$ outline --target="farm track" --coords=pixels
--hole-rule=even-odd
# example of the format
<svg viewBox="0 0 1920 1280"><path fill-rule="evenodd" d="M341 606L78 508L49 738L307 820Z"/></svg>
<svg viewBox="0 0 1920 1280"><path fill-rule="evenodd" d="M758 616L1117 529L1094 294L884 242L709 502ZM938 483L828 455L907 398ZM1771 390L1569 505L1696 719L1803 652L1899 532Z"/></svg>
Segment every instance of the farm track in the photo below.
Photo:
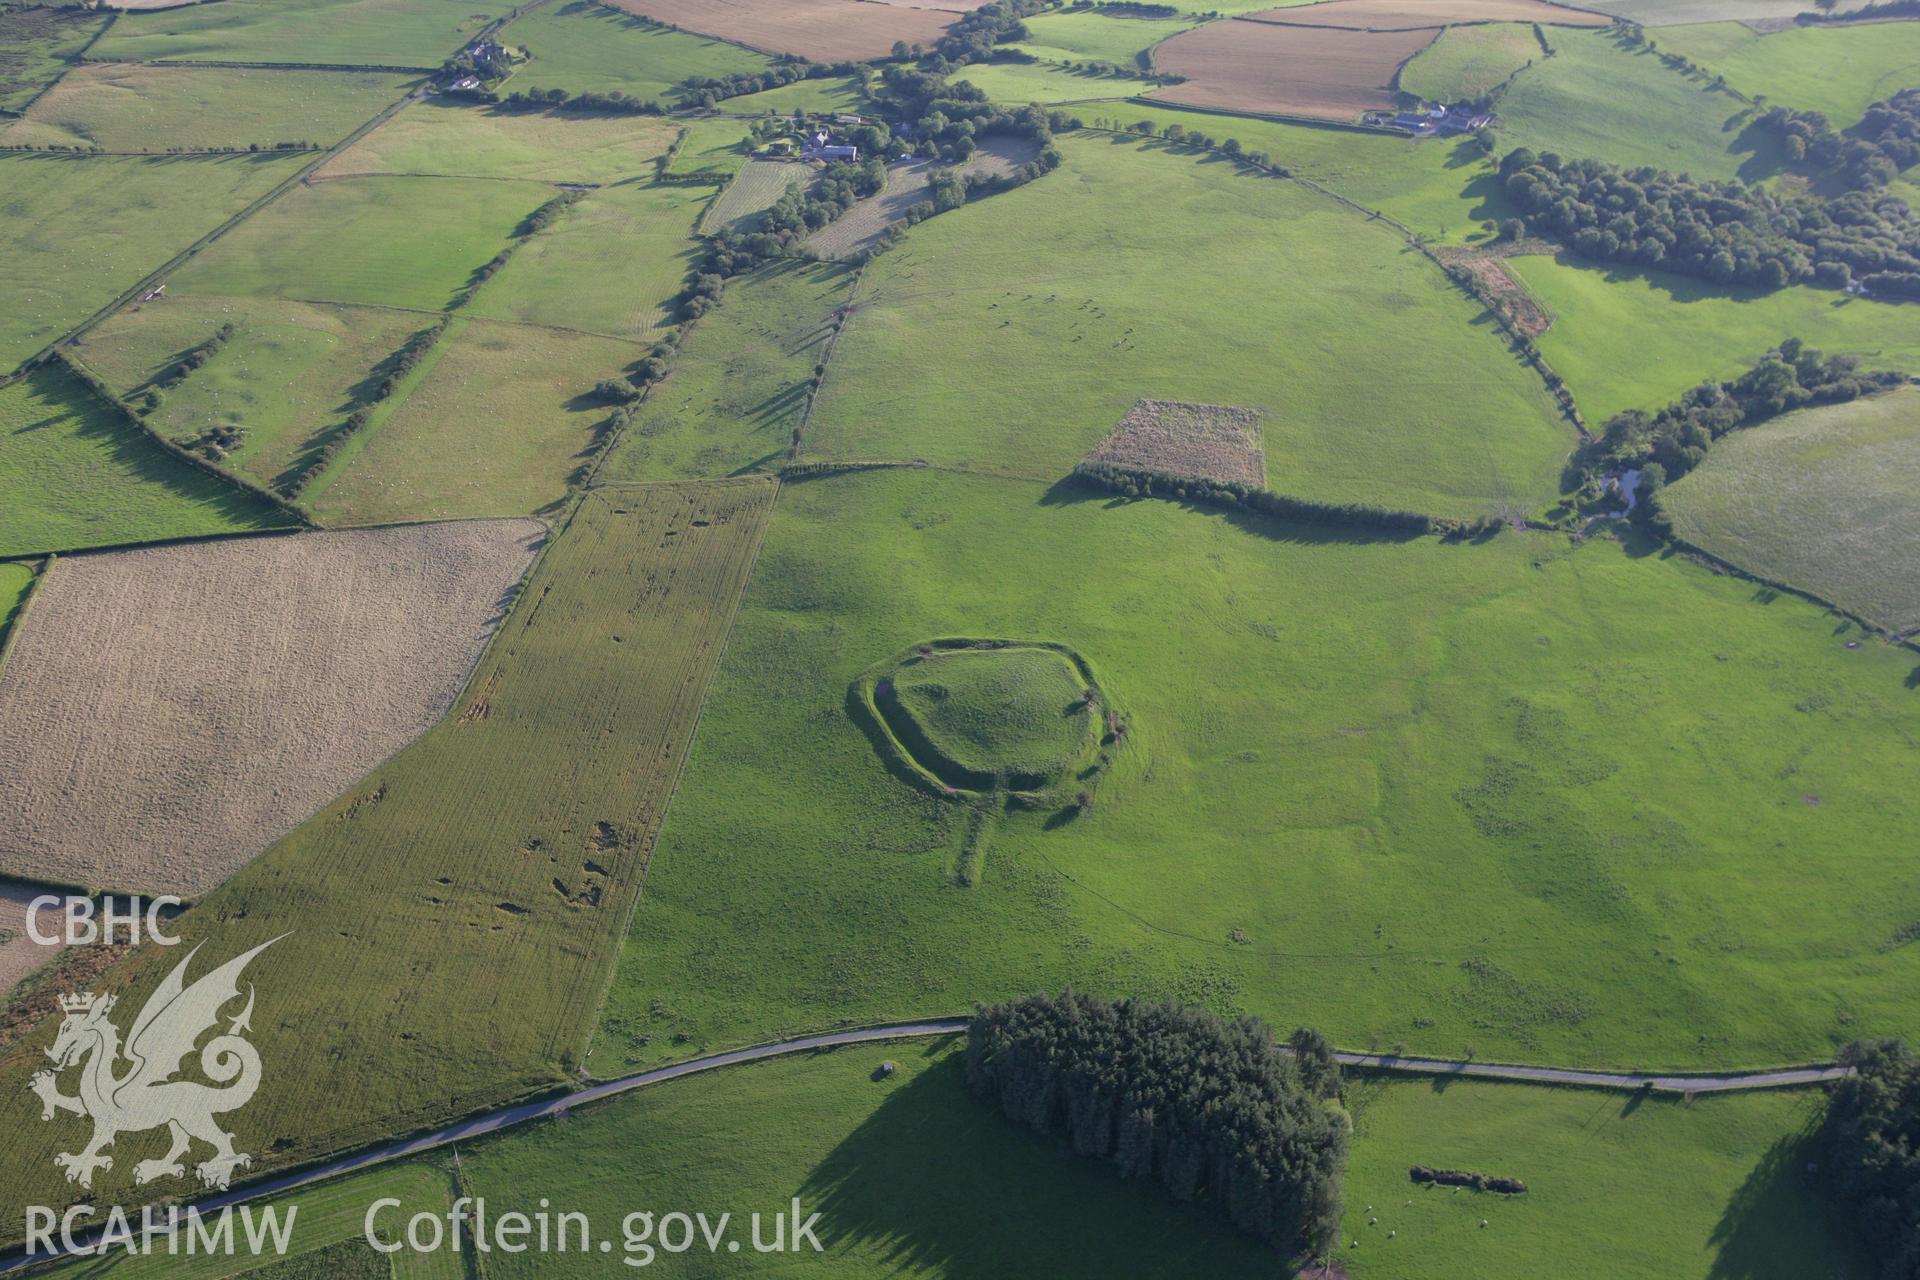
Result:
<svg viewBox="0 0 1920 1280"><path fill-rule="evenodd" d="M722 1068L794 1054L896 1040L954 1036L966 1033L970 1018L948 1017L819 1033L711 1054L605 1081L553 1097L522 1102L239 1189L188 1201L203 1213L292 1191L338 1176L498 1132L532 1121L564 1115L571 1109L650 1086ZM1371 1071L1452 1079L1475 1079L1631 1091L1665 1092L1683 1095L1809 1087L1845 1078L1852 1069L1832 1064L1699 1076L1600 1072L1335 1051L1334 1057L1343 1065ZM0 1273L59 1257L59 1253L31 1255L21 1253L0 1261Z"/></svg>

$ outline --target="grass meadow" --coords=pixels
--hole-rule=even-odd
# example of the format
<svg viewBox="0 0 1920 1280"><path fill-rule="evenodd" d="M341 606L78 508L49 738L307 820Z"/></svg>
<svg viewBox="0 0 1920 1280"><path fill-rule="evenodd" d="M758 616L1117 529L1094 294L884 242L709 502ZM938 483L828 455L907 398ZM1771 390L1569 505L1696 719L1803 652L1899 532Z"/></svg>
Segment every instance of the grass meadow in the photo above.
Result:
<svg viewBox="0 0 1920 1280"><path fill-rule="evenodd" d="M1144 67L1143 57L1154 44L1197 25L1193 20L1180 18L1160 19L1115 16L1091 10L1076 12L1045 13L1023 20L1030 36L1012 46L1049 62L1102 61L1128 68Z"/></svg>
<svg viewBox="0 0 1920 1280"><path fill-rule="evenodd" d="M22 563L0 563L0 653L3 653L9 633L18 615L18 611L35 579L35 573L30 565Z"/></svg>
<svg viewBox="0 0 1920 1280"><path fill-rule="evenodd" d="M440 310L467 283L471 274L504 247L525 216L553 195L544 185L474 179L382 176L316 181L301 185L241 224L176 273L169 287L182 293L223 296L256 296Z"/></svg>
<svg viewBox="0 0 1920 1280"><path fill-rule="evenodd" d="M238 949L293 931L249 968L262 996L253 1037L263 1060L279 1064L232 1126L256 1173L385 1137L569 1079L577 1066L660 819L757 548L774 485L758 480L694 486L658 486L587 498L535 565L521 607L508 616L450 716L204 899L179 925L186 943ZM63 1206L88 1195L63 1181L49 1158L65 1138L58 1126L32 1124L0 1131L9 1177L0 1195L16 1222L23 1202ZM134 1006L178 959L155 947L135 952L104 980ZM51 1024L0 1051L4 1089L22 1089L52 1030ZM317 1027L325 1029L327 1052L311 1053Z"/></svg>
<svg viewBox="0 0 1920 1280"><path fill-rule="evenodd" d="M89 52L97 58L136 61L168 60L390 66L435 70L461 47L462 42L511 10L509 5L462 0L317 0L292 7L278 0L223 0L216 6L195 5L153 12L125 12Z"/></svg>
<svg viewBox="0 0 1920 1280"><path fill-rule="evenodd" d="M597 381L615 376L640 353L629 344L592 336L462 317L443 336L430 368L342 452L305 494L316 514L330 524L534 514L557 506L589 458L610 409L590 394Z"/></svg>
<svg viewBox="0 0 1920 1280"><path fill-rule="evenodd" d="M0 146L92 146L107 151L151 151L261 147L290 142L330 147L404 95L415 79L390 73L139 66L118 64L90 64L76 68L36 101L27 116L0 127Z"/></svg>
<svg viewBox="0 0 1920 1280"><path fill-rule="evenodd" d="M788 115L798 112L833 113L858 113L872 109L863 84L857 77L808 78L788 85L723 100L721 109L736 113L763 113L769 110Z"/></svg>
<svg viewBox="0 0 1920 1280"><path fill-rule="evenodd" d="M520 246L511 262L483 286L466 310L473 315L537 324L553 325L638 341L647 340L672 322L672 300L681 292L695 253L694 229L715 191L705 186L634 181L599 190L571 206L557 222Z"/></svg>
<svg viewBox="0 0 1920 1280"><path fill-rule="evenodd" d="M1530 23L1498 23L1450 27L1400 71L1399 87L1425 100L1448 102L1486 95L1521 69L1546 57ZM1561 33L1555 32L1547 36L1550 41Z"/></svg>
<svg viewBox="0 0 1920 1280"><path fill-rule="evenodd" d="M1627 408L1657 409L1700 382L1734 377L1781 340L1795 335L1826 351L1857 353L1874 366L1920 373L1920 329L1910 308L1801 286L1770 292L1722 288L1701 280L1616 265L1587 263L1570 257L1527 256L1508 259L1506 265L1554 317L1553 327L1537 341L1541 350L1567 382L1588 420L1594 425Z"/></svg>
<svg viewBox="0 0 1920 1280"><path fill-rule="evenodd" d="M310 462L316 445L349 415L377 377L377 369L433 318L399 311L267 299L182 296L134 306L112 316L86 335L76 351L89 367L130 398L172 367L176 358L230 323L236 327L233 337L208 363L164 392L164 402L148 419L169 436L196 436L215 423L239 425L247 433L222 464L269 488L293 478Z"/></svg>
<svg viewBox="0 0 1920 1280"><path fill-rule="evenodd" d="M1536 376L1518 361L1490 320L1395 232L1301 186L1155 145L1097 136L1063 139L1064 165L1045 179L923 224L867 270L808 427L802 459L909 458L1049 481L1065 473L1143 396L1262 410L1270 487L1290 495L1457 514L1529 509L1552 494L1572 437ZM1387 352L1392 373L1360 373ZM1021 228L1047 225L1048 237L1026 238Z"/></svg>
<svg viewBox="0 0 1920 1280"><path fill-rule="evenodd" d="M413 104L327 164L320 175L326 177L360 174L413 174L573 183L613 183L642 174L650 177L677 134L676 126L655 117L494 110L441 99Z"/></svg>
<svg viewBox="0 0 1920 1280"><path fill-rule="evenodd" d="M515 20L502 35L506 43L527 51L532 60L517 71L513 87L559 88L573 94L618 92L677 105L679 84L692 76L721 77L764 70L771 61L757 53L699 35L651 26L634 16L590 0L558 0Z"/></svg>
<svg viewBox="0 0 1920 1280"><path fill-rule="evenodd" d="M119 418L65 371L41 370L0 389L0 558L240 531L285 525L289 519L266 503L176 459Z"/></svg>
<svg viewBox="0 0 1920 1280"><path fill-rule="evenodd" d="M682 177L696 174L713 175L719 180L736 174L748 159L747 143L749 123L738 118L692 119L686 125L682 141L666 171L670 175Z"/></svg>
<svg viewBox="0 0 1920 1280"><path fill-rule="evenodd" d="M1903 772L1920 719L1910 654L1868 642L1818 608L1641 548L1510 533L1481 544L1354 540L1339 533L929 468L787 483L633 924L593 1057L597 1073L838 1023L931 1014L1044 986L1173 996L1321 1027L1342 1046L1603 1066L1753 1065L1825 1057L1856 1035L1912 1033L1920 1014L1893 941L1920 912L1900 851L1881 837L1920 820ZM990 813L973 887L955 885L973 811L897 780L848 710L849 687L871 664L927 639L955 633L1065 643L1084 656L1132 723L1087 813ZM1043 546L1046 568L1015 573Z"/></svg>
<svg viewBox="0 0 1920 1280"><path fill-rule="evenodd" d="M42 91L68 71L74 59L110 20L109 15L75 8L38 6L8 9L0 14L0 110L17 113L25 108Z"/></svg>
<svg viewBox="0 0 1920 1280"><path fill-rule="evenodd" d="M1801 411L1720 440L1703 463L1677 483L1663 501L1683 539L1766 579L1811 592L1896 633L1920 632L1920 582L1910 568L1920 561L1920 532L1912 518L1913 495L1920 490L1920 391L1906 389L1869 399Z"/></svg>
<svg viewBox="0 0 1920 1280"><path fill-rule="evenodd" d="M855 270L847 264L780 262L729 282L722 305L702 317L679 348L667 378L652 389L607 459L600 475L608 481L654 481L721 477L756 467L771 468L786 458L792 433L804 412L815 365L823 359L835 312L851 300Z"/></svg>
<svg viewBox="0 0 1920 1280"><path fill-rule="evenodd" d="M1118 76L1071 70L1055 64L987 63L967 66L955 73L953 80L970 82L985 93L991 101L1016 105L1085 102L1106 99L1124 99L1152 88L1150 82L1132 76Z"/></svg>
<svg viewBox="0 0 1920 1280"><path fill-rule="evenodd" d="M244 155L212 158L75 157L16 153L0 156L0 279L7 281L8 301L0 316L0 370L9 370L86 319L118 295L297 170L301 158Z"/></svg>
<svg viewBox="0 0 1920 1280"><path fill-rule="evenodd" d="M1897 22L1854 26L1798 27L1762 35L1736 21L1663 29L1655 36L1664 50L1685 55L1715 73L1725 75L1732 86L1750 96L1765 95L1771 103L1826 113L1836 129L1845 129L1858 122L1868 104L1920 83L1920 24Z"/></svg>

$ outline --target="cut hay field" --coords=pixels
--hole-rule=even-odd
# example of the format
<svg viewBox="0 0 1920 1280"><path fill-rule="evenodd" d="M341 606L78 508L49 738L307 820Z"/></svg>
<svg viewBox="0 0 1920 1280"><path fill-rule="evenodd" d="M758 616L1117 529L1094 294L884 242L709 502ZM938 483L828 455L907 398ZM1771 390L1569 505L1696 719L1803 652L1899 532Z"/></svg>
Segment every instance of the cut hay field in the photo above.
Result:
<svg viewBox="0 0 1920 1280"><path fill-rule="evenodd" d="M1544 58L1544 52L1530 25L1515 22L1450 28L1402 69L1400 88L1425 100L1450 102L1463 98L1477 98L1494 90L1518 70Z"/></svg>
<svg viewBox="0 0 1920 1280"><path fill-rule="evenodd" d="M510 6L479 0L312 0L293 6L278 0L222 0L217 4L197 4L154 13L124 12L89 52L96 58L135 61L167 60L395 66L434 70L460 47L463 40L509 12Z"/></svg>
<svg viewBox="0 0 1920 1280"><path fill-rule="evenodd" d="M746 230L792 188L811 181L817 171L810 165L794 161L756 160L748 161L720 196L709 205L699 224L700 235L711 235L726 229Z"/></svg>
<svg viewBox="0 0 1920 1280"><path fill-rule="evenodd" d="M303 158L241 155L211 158L68 157L14 153L0 156L0 279L7 281L8 301L0 316L0 370L8 370L52 342L298 169Z"/></svg>
<svg viewBox="0 0 1920 1280"><path fill-rule="evenodd" d="M966 66L954 75L953 80L972 83L986 93L990 101L1010 104L1079 102L1102 99L1123 99L1148 91L1152 82L1130 76L1098 75L1050 64L983 63Z"/></svg>
<svg viewBox="0 0 1920 1280"><path fill-rule="evenodd" d="M1735 432L1716 444L1705 462L1662 495L1680 536L1714 555L1766 579L1808 591L1895 633L1920 632L1920 581L1911 569L1920 559L1920 526L1914 519L1914 494L1920 491L1920 391L1905 389L1867 400L1801 411L1754 429Z"/></svg>
<svg viewBox="0 0 1920 1280"><path fill-rule="evenodd" d="M455 713L201 901L178 925L185 947L203 943L226 956L291 931L247 970L261 995L251 1040L274 1065L247 1108L226 1121L255 1160L251 1175L376 1140L572 1077L660 820L755 554L775 485L757 480L590 495L540 558L526 590L482 659ZM57 1125L15 1124L0 1131L0 1155L11 1172L0 1198L17 1221L22 1202L64 1206L88 1193L65 1183L49 1158L67 1137ZM102 980L135 1007L179 957L157 947L136 952ZM50 1021L0 1055L0 1093L19 1091L52 1036ZM184 1189L156 1182L147 1195Z"/></svg>
<svg viewBox="0 0 1920 1280"><path fill-rule="evenodd" d="M1657 36L1662 49L1686 56L1727 78L1734 87L1749 95L1765 95L1772 103L1828 114L1835 128L1844 130L1859 121L1867 105L1906 88L1920 86L1920 23L1898 22L1846 26L1796 27L1763 35L1740 23L1730 22L1664 29Z"/></svg>
<svg viewBox="0 0 1920 1280"><path fill-rule="evenodd" d="M655 171L654 161L668 150L679 132L676 125L655 117L499 110L436 99L412 105L323 166L318 177L329 178L361 174L420 174L586 184L612 183Z"/></svg>
<svg viewBox="0 0 1920 1280"><path fill-rule="evenodd" d="M521 246L510 263L483 287L466 309L472 315L576 329L638 341L648 340L672 321L671 300L681 292L695 251L694 229L712 192L703 186L633 181L597 191L571 206L558 221Z"/></svg>
<svg viewBox="0 0 1920 1280"><path fill-rule="evenodd" d="M878 471L787 483L634 923L592 1061L599 1073L832 1024L925 1014L1040 988L1175 996L1321 1027L1339 1045L1562 1064L1697 1067L1822 1059L1868 1026L1899 1034L1920 1026L1920 993L1898 979L1912 959L1889 944L1920 911L1900 834L1920 819L1920 799L1904 781L1919 723L1906 652L1867 642L1819 608L1642 548L1509 534L1478 545L1357 539L1330 531L932 469ZM898 779L847 710L848 689L874 662L955 633L1069 644L1129 714L1129 731L1085 814L993 810L972 888L953 882L974 811ZM1057 571L1012 572L1042 546Z"/></svg>
<svg viewBox="0 0 1920 1280"><path fill-rule="evenodd" d="M616 376L642 352L616 340L476 319L455 319L421 380L354 440L304 493L313 510L327 524L532 514L555 508L586 463L611 410L590 394L597 381Z"/></svg>
<svg viewBox="0 0 1920 1280"><path fill-rule="evenodd" d="M38 94L69 70L70 62L106 24L108 16L75 8L45 6L13 8L0 12L0 110L19 113Z"/></svg>
<svg viewBox="0 0 1920 1280"><path fill-rule="evenodd" d="M61 558L49 570L0 676L0 767L11 781L0 799L0 873L119 890L202 896L439 720L448 710L547 530L537 520L456 523L225 540Z"/></svg>
<svg viewBox="0 0 1920 1280"><path fill-rule="evenodd" d="M653 388L604 464L600 478L609 481L652 481L722 477L753 467L772 467L785 459L792 433L804 411L814 367L822 358L835 313L850 301L855 271L847 265L782 262L764 267L729 284L724 304L701 318L680 347L667 378Z"/></svg>
<svg viewBox="0 0 1920 1280"><path fill-rule="evenodd" d="M789 115L798 112L834 113L862 113L873 109L860 77L828 78L806 78L785 86L722 100L719 105L722 110L735 113L763 113L768 110Z"/></svg>
<svg viewBox="0 0 1920 1280"><path fill-rule="evenodd" d="M1197 25L1191 18L1154 19L1108 15L1097 10L1074 12L1044 13L1022 20L1030 35L1012 47L1050 62L1105 61L1130 69L1142 66L1140 57L1162 40Z"/></svg>
<svg viewBox="0 0 1920 1280"><path fill-rule="evenodd" d="M1327 0L1321 3L1286 7L1245 15L1250 20L1299 25L1316 25L1372 31L1394 31L1480 23L1526 22L1579 27L1605 27L1611 20L1600 14L1533 0L1391 0Z"/></svg>
<svg viewBox="0 0 1920 1280"><path fill-rule="evenodd" d="M719 78L742 73L757 73L769 66L767 58L732 45L694 34L655 27L637 17L591 0L557 0L516 19L504 33L505 41L526 51L532 60L517 72L514 87L560 88L574 94L623 92L635 97L675 104L678 86L693 75Z"/></svg>
<svg viewBox="0 0 1920 1280"><path fill-rule="evenodd" d="M1688 277L1583 262L1571 257L1526 256L1508 259L1506 265L1555 318L1554 326L1538 341L1542 351L1567 382L1588 419L1596 425L1625 408L1657 409L1700 382L1734 377L1779 341L1796 336L1821 349L1860 355L1872 366L1920 373L1920 334L1912 309L1899 304L1844 298L1822 289L1792 288L1766 293L1725 289Z"/></svg>
<svg viewBox="0 0 1920 1280"><path fill-rule="evenodd" d="M16 557L81 548L225 533L285 525L288 517L245 492L175 459L92 397L85 387L65 371L41 370L0 389L0 556Z"/></svg>
<svg viewBox="0 0 1920 1280"><path fill-rule="evenodd" d="M958 13L888 4L866 4L856 0L784 0L778 5L739 4L734 0L609 0L617 8L686 30L723 39L769 54L790 53L824 63L887 57L896 41L933 45L958 18Z"/></svg>
<svg viewBox="0 0 1920 1280"><path fill-rule="evenodd" d="M383 176L306 182L258 212L182 268L169 283L170 292L216 296L259 296L441 310L476 270L502 248L525 217L554 194L541 184L466 179Z"/></svg>
<svg viewBox="0 0 1920 1280"><path fill-rule="evenodd" d="M1397 100L1391 86L1398 68L1432 42L1434 29L1374 33L1324 27L1292 26L1233 19L1211 23L1167 41L1153 52L1156 71L1187 77L1186 82L1159 89L1148 96L1158 100L1206 108L1351 121L1367 111L1393 108Z"/></svg>
<svg viewBox="0 0 1920 1280"><path fill-rule="evenodd" d="M804 247L826 259L851 258L874 247L893 226L904 221L911 206L929 200L934 170L941 167L930 159L888 167L886 189L872 197L862 200L836 220L810 235ZM1006 177L1038 156L1039 146L1028 139L987 137L972 158L958 165L946 166L973 180L988 180Z"/></svg>
<svg viewBox="0 0 1920 1280"><path fill-rule="evenodd" d="M154 151L262 147L291 143L330 147L404 95L415 79L388 73L90 64L76 68L36 101L26 117L0 127L0 146L89 146L108 151Z"/></svg>
<svg viewBox="0 0 1920 1280"><path fill-rule="evenodd" d="M307 465L318 442L341 424L368 391L382 365L433 318L389 309L255 299L182 296L129 306L87 333L75 353L122 395L135 400L151 380L172 370L178 357L214 335L225 324L236 326L232 337L208 363L164 391L162 405L148 419L171 438L194 438L215 424L241 427L245 435L221 464L268 488L292 480Z"/></svg>
<svg viewBox="0 0 1920 1280"><path fill-rule="evenodd" d="M1142 398L1228 405L1262 412L1269 485L1292 496L1464 515L1498 509L1529 510L1558 491L1558 473L1574 439L1537 380L1464 296L1393 231L1299 185L1134 140L1065 136L1062 168L1038 181L922 223L869 267L807 429L803 460L914 459L1051 481L1064 474ZM1364 372L1380 351L1394 352L1390 376ZM1042 239L1020 234L1034 225L1050 228Z"/></svg>
<svg viewBox="0 0 1920 1280"><path fill-rule="evenodd" d="M1633 52L1604 32L1549 31L1548 38L1557 53L1520 73L1499 103L1501 148L1524 146L1629 166L1648 165L1711 180L1763 178L1780 169L1785 156L1772 136L1737 119L1750 107L1730 94L1710 89L1710 78L1692 79L1662 64L1657 53Z"/></svg>

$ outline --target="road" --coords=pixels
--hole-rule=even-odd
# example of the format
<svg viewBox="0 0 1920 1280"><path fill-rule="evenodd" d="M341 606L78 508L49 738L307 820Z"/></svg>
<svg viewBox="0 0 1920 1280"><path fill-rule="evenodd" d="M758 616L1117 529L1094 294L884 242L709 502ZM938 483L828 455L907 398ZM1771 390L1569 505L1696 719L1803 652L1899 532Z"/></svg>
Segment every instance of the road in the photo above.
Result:
<svg viewBox="0 0 1920 1280"><path fill-rule="evenodd" d="M791 1054L872 1042L965 1034L969 1019L958 1017L850 1029L807 1036L714 1054L588 1086L558 1097L515 1104L425 1133L208 1197L188 1200L203 1214L231 1205L266 1198L331 1178L484 1135L647 1086L716 1069ZM1710 1075L1659 1075L1619 1073L1343 1052L1334 1054L1341 1065L1376 1071L1443 1077L1499 1080L1635 1091L1643 1089L1685 1094L1796 1087L1838 1080L1851 1069L1829 1065ZM0 1263L0 1274L60 1256L56 1253L13 1254Z"/></svg>

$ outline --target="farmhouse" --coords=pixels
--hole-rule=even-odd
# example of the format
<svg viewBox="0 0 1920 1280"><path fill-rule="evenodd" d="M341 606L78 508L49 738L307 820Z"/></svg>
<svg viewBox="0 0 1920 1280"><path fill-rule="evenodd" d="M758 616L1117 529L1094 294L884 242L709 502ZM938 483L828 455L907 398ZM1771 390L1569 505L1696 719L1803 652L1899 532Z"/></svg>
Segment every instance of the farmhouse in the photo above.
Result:
<svg viewBox="0 0 1920 1280"><path fill-rule="evenodd" d="M1454 105L1434 104L1398 112L1389 118L1384 115L1370 118L1370 122L1387 124L1420 137L1463 134L1485 128L1495 122L1494 114L1463 103Z"/></svg>

